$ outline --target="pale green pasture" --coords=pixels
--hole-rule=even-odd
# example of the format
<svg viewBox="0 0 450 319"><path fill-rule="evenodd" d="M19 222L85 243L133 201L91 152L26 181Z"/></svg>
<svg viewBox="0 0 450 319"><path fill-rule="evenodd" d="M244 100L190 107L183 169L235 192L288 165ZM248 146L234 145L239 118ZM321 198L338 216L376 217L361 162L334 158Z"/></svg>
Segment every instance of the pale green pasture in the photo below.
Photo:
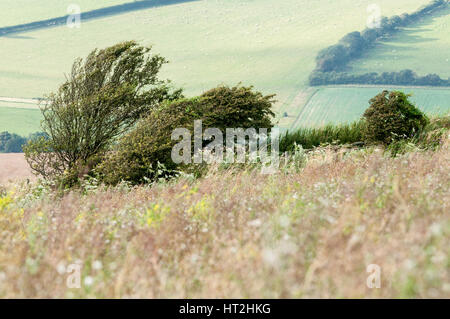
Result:
<svg viewBox="0 0 450 319"><path fill-rule="evenodd" d="M0 104L0 132L6 131L24 136L28 136L30 134L41 130L40 127L40 122L42 118L40 110L36 109L29 109L13 107L5 107Z"/></svg>
<svg viewBox="0 0 450 319"><path fill-rule="evenodd" d="M82 12L93 10L108 6L112 6L129 2L131 0L47 0L6 0L4 1L0 1L0 12L2 12L0 23L0 27L12 26L17 25L64 16L73 12L68 12L69 6L75 4L79 6Z"/></svg>
<svg viewBox="0 0 450 319"><path fill-rule="evenodd" d="M163 76L172 79L175 85L185 88L188 94L195 94L221 83L234 84L240 82L253 85L267 93L278 94L279 105L290 103L302 88L307 85L307 78L314 67L316 54L321 49L336 42L347 32L364 29L367 17L366 8L373 0L342 0L338 1L318 0L286 0L282 1L264 0L202 0L200 1L148 9L81 23L81 29L71 29L64 26L24 33L10 38L0 38L0 82L5 84L0 87L0 96L29 97L40 97L49 92L55 90L76 57L83 57L95 47L105 47L121 41L134 39L144 44L154 44L154 50L168 58L172 62L163 69ZM428 0L378 0L385 15L390 15L414 11Z"/></svg>
<svg viewBox="0 0 450 319"><path fill-rule="evenodd" d="M426 18L420 21L389 39L378 44L359 59L350 64L352 73L385 72L399 71L405 69L411 69L421 75L425 75L431 73L435 73L446 79L450 77L450 8L432 17Z"/></svg>
<svg viewBox="0 0 450 319"><path fill-rule="evenodd" d="M342 123L351 122L360 118L364 112L369 106L369 100L376 95L384 90L399 90L412 95L411 100L414 104L429 115L437 115L447 113L450 109L450 89L419 88L365 87L325 87L318 90L300 112L291 129L295 129L301 127L309 127L320 126L329 123Z"/></svg>

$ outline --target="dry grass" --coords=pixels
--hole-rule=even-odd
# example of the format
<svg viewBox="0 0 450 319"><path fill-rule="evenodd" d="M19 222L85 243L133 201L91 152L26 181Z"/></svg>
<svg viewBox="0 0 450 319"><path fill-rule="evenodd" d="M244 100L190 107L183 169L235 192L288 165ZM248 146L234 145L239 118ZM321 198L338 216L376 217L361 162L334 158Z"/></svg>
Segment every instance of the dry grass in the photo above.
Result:
<svg viewBox="0 0 450 319"><path fill-rule="evenodd" d="M11 153L9 154L0 154L0 183L5 183L13 181L23 180L27 179L34 180L34 176L31 171L22 153Z"/></svg>
<svg viewBox="0 0 450 319"><path fill-rule="evenodd" d="M105 190L91 186L85 194L74 192L58 198L41 186L18 186L0 199L0 297L33 297L71 298L75 297L114 298L136 297L153 298L307 298L311 297L332 298L450 297L450 200L449 139L437 152L411 152L394 159L384 156L382 151L373 148L338 154L330 149L321 149L310 155L307 166L299 172L292 170L273 175L262 175L258 171L216 172L203 179L192 182L182 179L169 184L129 189L125 187ZM72 263L82 264L82 288L67 289L65 268ZM380 289L369 289L366 285L368 264L377 264L382 268Z"/></svg>

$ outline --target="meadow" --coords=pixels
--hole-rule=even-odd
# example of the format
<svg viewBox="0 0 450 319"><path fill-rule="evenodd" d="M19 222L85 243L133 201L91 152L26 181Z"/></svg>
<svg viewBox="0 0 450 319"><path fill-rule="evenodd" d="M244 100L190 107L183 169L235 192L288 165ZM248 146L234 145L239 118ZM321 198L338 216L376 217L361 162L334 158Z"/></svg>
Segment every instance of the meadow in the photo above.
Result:
<svg viewBox="0 0 450 319"><path fill-rule="evenodd" d="M62 198L46 183L12 184L0 189L0 298L448 298L450 291L450 274L448 270L450 251L449 179L450 141L446 133L441 149L435 152L425 151L412 146L406 154L392 158L380 148L350 149L318 148L300 161L284 166L274 175L262 174L259 169L218 170L213 167L205 178L195 180L185 177L166 183L129 188L126 184L107 189L96 184L94 180L86 181L81 189L68 192ZM381 267L381 289L367 288L367 266L372 264ZM76 264L80 268L81 288L72 288L66 283Z"/></svg>
<svg viewBox="0 0 450 319"><path fill-rule="evenodd" d="M200 116L239 125L255 118L239 109L247 100L227 98L225 106L215 102L177 101L142 121L135 127L141 100L103 92L120 92L117 85L92 71L84 83L74 82L79 90L91 89L83 101L101 101L97 103L81 103L78 93L63 99L66 108L49 119L56 128L48 139L26 150L28 160L47 180L34 178L23 154L0 154L0 298L447 298L450 294L450 165L450 122L448 116L437 117L397 134L418 112L401 112L386 125L385 110L372 118L377 127L364 122L310 129L332 122L343 123L358 120L372 98L386 88L414 94L410 99L427 114L448 114L450 90L444 88L361 86L308 87L308 80L318 51L338 41L346 33L365 28L369 0L296 0L202 0L161 6L82 22L80 29L61 26L0 36L0 130L25 135L39 130L40 112L32 99L56 90L76 57L83 57L95 47L103 48L121 41L135 39L172 61L163 70L162 78L170 78L190 96L223 83L253 85L257 91L277 94L278 125L293 130L280 141L280 167L268 175L261 163L176 166L177 173L159 163L172 155L164 133L169 139L173 123L182 125ZM0 27L8 26L66 15L68 1L49 0L54 7L46 11L34 1L17 0ZM429 0L378 1L385 16L412 11ZM371 289L368 285L369 265L381 268L381 289ZM83 11L129 2L100 0L94 3L80 0ZM122 182L107 184L107 172L123 173ZM441 51L446 51L445 34L434 33ZM118 99L127 107L128 118L115 119L125 111L115 107ZM386 138L370 139L367 133L379 134L378 129L386 131L390 146ZM421 42L427 27L423 24L414 44ZM425 60L426 51L417 48L417 59ZM129 139L116 139L126 126ZM237 119L229 115L236 109L245 115ZM221 101L226 87L210 101ZM137 89L135 77L129 82L126 86ZM217 113L217 104L230 113ZM426 73L433 71L434 60ZM101 55L99 61L110 61ZM31 13L23 15L23 7Z"/></svg>

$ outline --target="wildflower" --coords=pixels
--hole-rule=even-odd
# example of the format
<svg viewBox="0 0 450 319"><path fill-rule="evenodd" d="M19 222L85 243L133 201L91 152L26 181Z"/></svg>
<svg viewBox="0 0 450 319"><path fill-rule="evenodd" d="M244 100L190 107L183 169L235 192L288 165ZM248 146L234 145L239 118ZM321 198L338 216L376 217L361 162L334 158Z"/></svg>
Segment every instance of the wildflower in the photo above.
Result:
<svg viewBox="0 0 450 319"><path fill-rule="evenodd" d="M416 263L412 260L410 259L406 259L408 260L405 260L403 264L404 266L407 270L411 270L415 268L416 267Z"/></svg>
<svg viewBox="0 0 450 319"><path fill-rule="evenodd" d="M198 261L199 257L197 254L192 254L194 255L191 255L190 259L191 263L196 263Z"/></svg>
<svg viewBox="0 0 450 319"><path fill-rule="evenodd" d="M102 268L102 262L98 260L97 260L93 262L92 267L95 270L101 270Z"/></svg>
<svg viewBox="0 0 450 319"><path fill-rule="evenodd" d="M286 228L290 225L290 221L288 216L287 216L284 215L279 218L279 223L281 227Z"/></svg>
<svg viewBox="0 0 450 319"><path fill-rule="evenodd" d="M262 257L263 256L264 261L270 265L275 266L278 262L279 255L272 249L265 249L267 250L264 250Z"/></svg>
<svg viewBox="0 0 450 319"><path fill-rule="evenodd" d="M262 225L262 221L260 219L257 219L253 220L249 222L248 221L248 226L250 227L254 227L256 228L261 226Z"/></svg>
<svg viewBox="0 0 450 319"><path fill-rule="evenodd" d="M91 286L93 284L94 280L91 276L87 276L84 280L84 284L87 286Z"/></svg>
<svg viewBox="0 0 450 319"><path fill-rule="evenodd" d="M56 269L59 274L62 275L66 273L66 268L63 262L59 262L56 268Z"/></svg>
<svg viewBox="0 0 450 319"><path fill-rule="evenodd" d="M441 225L436 223L432 224L434 225L431 225L430 229L429 229L431 234L435 236L437 236L441 235L442 231Z"/></svg>

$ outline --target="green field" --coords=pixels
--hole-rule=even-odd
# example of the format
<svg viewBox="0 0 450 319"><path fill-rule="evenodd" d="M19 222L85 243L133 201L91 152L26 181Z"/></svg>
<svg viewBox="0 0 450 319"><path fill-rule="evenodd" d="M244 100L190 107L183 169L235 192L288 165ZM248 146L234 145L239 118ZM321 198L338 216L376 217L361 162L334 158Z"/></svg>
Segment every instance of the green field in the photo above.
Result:
<svg viewBox="0 0 450 319"><path fill-rule="evenodd" d="M102 48L122 41L134 39L145 45L153 45L154 51L168 58L171 62L162 69L162 77L172 79L175 85L183 87L188 95L194 95L219 84L251 84L265 93L277 93L276 108L280 116L286 112L288 116L279 118L279 125L286 128L310 122L314 116L322 122L324 112L299 120L299 113L303 114L316 100L318 96L312 96L316 89L308 87L307 78L315 66L315 57L320 50L336 42L348 32L365 29L368 14L366 8L374 1L364 0L356 2L351 0L331 1L286 0L278 2L271 0L218 0L214 1L198 0L146 9L82 22L80 29L61 26L8 35L0 38L1 49L0 54L0 96L31 98L44 96L58 87L76 57L83 57L96 47ZM436 72L443 76L450 75L438 55L443 58L449 51L447 18L439 17L431 21L423 21L413 29L418 34L407 34L401 59L406 59L403 66L395 62L385 67L390 70L409 67L425 73ZM0 27L9 26L67 15L67 6L75 2L51 0L45 7L35 1L21 0L8 5L2 4L0 8L9 13L0 23ZM330 102L321 106L330 116L325 121L351 120L360 112L361 104L366 107L368 98L367 92L356 89L345 91L346 96L331 97L331 89L321 103ZM420 6L429 3L429 0L401 0L395 1L381 0L376 3L381 7L383 15L389 16L414 11ZM78 2L83 12L108 6L126 3L131 1L98 1L94 3L84 0ZM427 48L422 43L437 45L439 49L426 63L420 63L427 52L418 50ZM0 127L13 121L3 112ZM421 52L421 56L413 56L414 51L408 49L409 44L416 46L412 49ZM438 97L434 97L443 103L444 108L449 103ZM335 117L332 110L343 107ZM346 101L346 104L333 104L333 101ZM376 59L378 47L371 55ZM415 64L411 66L407 52ZM355 64L355 71L364 72L364 68L357 69ZM28 14L23 14L25 6ZM13 106L2 103L0 106Z"/></svg>
<svg viewBox="0 0 450 319"><path fill-rule="evenodd" d="M84 56L95 47L105 47L121 41L134 39L146 44L154 44L155 51L167 57L171 62L164 70L164 76L173 79L176 85L184 87L188 94L195 94L221 83L234 84L241 81L246 84L252 84L268 93L278 93L280 105L294 98L300 89L307 85L307 78L315 65L315 56L319 50L335 42L347 32L364 29L367 17L366 7L373 1L367 0L360 1L344 0L335 3L325 0L312 1L304 0L287 0L280 2L269 0L248 1L234 0L201 1L192 2L155 8L84 22L79 29L71 29L64 26L22 33L0 39L2 49L0 53L0 81L7 84L0 88L0 96L27 97L39 97L55 89L64 79L64 73L69 71L74 58ZM379 0L379 4L385 14L396 14L415 10L421 5L426 4L429 0L401 0L397 1ZM57 16L66 14L66 6L61 4L56 11L51 13ZM24 4L7 4L17 9L17 16L22 15ZM34 13L28 21L35 20L38 13Z"/></svg>
<svg viewBox="0 0 450 319"><path fill-rule="evenodd" d="M434 115L446 113L450 110L450 89L418 88L371 87L325 87L323 88L317 88L316 92L305 106L300 111L291 128L308 127L319 126L330 122L337 123L341 123L350 122L359 119L369 105L368 101L383 90L399 90L412 95L411 100L422 110L430 115Z"/></svg>
<svg viewBox="0 0 450 319"><path fill-rule="evenodd" d="M357 74L373 72L386 72L399 71L405 69L411 69L421 75L425 75L431 73L435 73L446 79L450 76L450 8L418 22L390 38L379 43L360 58L349 65L351 72Z"/></svg>
<svg viewBox="0 0 450 319"><path fill-rule="evenodd" d="M7 131L11 133L15 133L23 136L27 136L28 134L40 131L40 127L41 115L40 110L36 109L29 109L13 107L4 107L0 105L0 132Z"/></svg>
<svg viewBox="0 0 450 319"><path fill-rule="evenodd" d="M28 23L40 20L53 18L66 15L69 5L76 4L84 11L93 10L108 6L116 5L130 2L130 0L78 0L74 1L62 0L45 0L45 6L43 2L31 0L14 0L14 2L9 1L4 1L0 2L0 12L7 13L9 14L2 14L2 18L0 21L0 27L10 26Z"/></svg>

